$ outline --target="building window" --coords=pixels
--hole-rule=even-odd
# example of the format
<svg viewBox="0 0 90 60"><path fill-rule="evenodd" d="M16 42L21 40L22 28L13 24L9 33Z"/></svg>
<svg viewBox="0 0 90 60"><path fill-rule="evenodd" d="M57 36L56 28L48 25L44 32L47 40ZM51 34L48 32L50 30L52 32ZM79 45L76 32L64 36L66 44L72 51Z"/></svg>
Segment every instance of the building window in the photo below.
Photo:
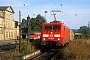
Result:
<svg viewBox="0 0 90 60"><path fill-rule="evenodd" d="M9 33L9 38L10 36L10 31Z"/></svg>
<svg viewBox="0 0 90 60"><path fill-rule="evenodd" d="M2 21L2 25L4 25L4 21Z"/></svg>
<svg viewBox="0 0 90 60"><path fill-rule="evenodd" d="M6 32L6 37L8 37L8 32Z"/></svg>
<svg viewBox="0 0 90 60"><path fill-rule="evenodd" d="M0 35L2 33L1 29L0 31Z"/></svg>
<svg viewBox="0 0 90 60"><path fill-rule="evenodd" d="M13 32L11 32L11 38L13 38Z"/></svg>

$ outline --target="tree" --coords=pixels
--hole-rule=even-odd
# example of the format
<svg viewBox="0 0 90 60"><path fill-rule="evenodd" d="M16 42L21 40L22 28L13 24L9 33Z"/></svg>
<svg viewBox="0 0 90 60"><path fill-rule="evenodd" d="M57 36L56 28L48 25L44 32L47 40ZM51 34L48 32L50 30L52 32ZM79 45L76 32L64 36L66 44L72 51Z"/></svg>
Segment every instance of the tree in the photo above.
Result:
<svg viewBox="0 0 90 60"><path fill-rule="evenodd" d="M30 30L34 31L35 29L36 23L35 25L36 18L31 18L30 23Z"/></svg>
<svg viewBox="0 0 90 60"><path fill-rule="evenodd" d="M36 31L41 32L41 28L43 23L46 22L45 18L39 14L38 14L36 18L31 18L30 23L30 27L32 31Z"/></svg>
<svg viewBox="0 0 90 60"><path fill-rule="evenodd" d="M86 26L81 26L80 29L82 36L84 36L85 37L90 35L90 29Z"/></svg>

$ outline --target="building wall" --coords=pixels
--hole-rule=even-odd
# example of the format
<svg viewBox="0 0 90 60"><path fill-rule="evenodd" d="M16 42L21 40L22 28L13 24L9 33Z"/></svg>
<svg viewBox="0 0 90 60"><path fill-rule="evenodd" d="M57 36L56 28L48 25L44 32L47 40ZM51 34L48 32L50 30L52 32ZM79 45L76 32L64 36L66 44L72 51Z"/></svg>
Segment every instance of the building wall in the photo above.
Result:
<svg viewBox="0 0 90 60"><path fill-rule="evenodd" d="M4 11L1 10L0 13L0 40L4 40Z"/></svg>
<svg viewBox="0 0 90 60"><path fill-rule="evenodd" d="M0 21L0 33L1 31L0 36L0 40L10 40L18 38L16 37L20 35L19 34L18 30L19 32L19 27L15 28L14 14L12 11L11 7L8 7L6 10L0 11L0 16L1 14Z"/></svg>

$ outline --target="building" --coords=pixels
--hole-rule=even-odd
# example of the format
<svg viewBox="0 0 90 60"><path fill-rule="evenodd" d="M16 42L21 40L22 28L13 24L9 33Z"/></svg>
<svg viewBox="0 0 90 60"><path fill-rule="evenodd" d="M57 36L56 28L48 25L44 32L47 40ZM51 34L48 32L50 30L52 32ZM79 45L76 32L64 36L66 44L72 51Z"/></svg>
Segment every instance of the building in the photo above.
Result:
<svg viewBox="0 0 90 60"><path fill-rule="evenodd" d="M19 36L19 28L18 25L16 25L16 21L14 21L14 11L11 6L0 6L0 40L12 40L12 39L16 39L18 35ZM19 24L17 23L17 24ZM17 26L17 27L16 27Z"/></svg>
<svg viewBox="0 0 90 60"><path fill-rule="evenodd" d="M27 20L23 19L22 20L21 28L22 32L21 30L22 36L22 38L27 38L28 32L28 25Z"/></svg>

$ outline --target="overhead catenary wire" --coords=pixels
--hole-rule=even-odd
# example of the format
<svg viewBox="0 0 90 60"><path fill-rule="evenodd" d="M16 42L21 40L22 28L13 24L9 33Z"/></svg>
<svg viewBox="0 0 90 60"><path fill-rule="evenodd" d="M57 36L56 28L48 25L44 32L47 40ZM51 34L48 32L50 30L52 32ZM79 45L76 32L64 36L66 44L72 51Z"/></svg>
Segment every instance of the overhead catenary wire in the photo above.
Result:
<svg viewBox="0 0 90 60"><path fill-rule="evenodd" d="M52 0L57 9L59 10L57 6L53 0Z"/></svg>
<svg viewBox="0 0 90 60"><path fill-rule="evenodd" d="M65 18L61 13L63 13L61 10L60 13L60 14L64 20L65 21L68 21L66 20L65 19ZM61 9L59 9L54 1L55 0L52 0L57 9L59 10ZM63 11L62 5L63 7L63 4L62 4L60 4L60 5ZM69 23L68 24L70 25L70 22L68 20ZM57 1L61 2L59 0Z"/></svg>

